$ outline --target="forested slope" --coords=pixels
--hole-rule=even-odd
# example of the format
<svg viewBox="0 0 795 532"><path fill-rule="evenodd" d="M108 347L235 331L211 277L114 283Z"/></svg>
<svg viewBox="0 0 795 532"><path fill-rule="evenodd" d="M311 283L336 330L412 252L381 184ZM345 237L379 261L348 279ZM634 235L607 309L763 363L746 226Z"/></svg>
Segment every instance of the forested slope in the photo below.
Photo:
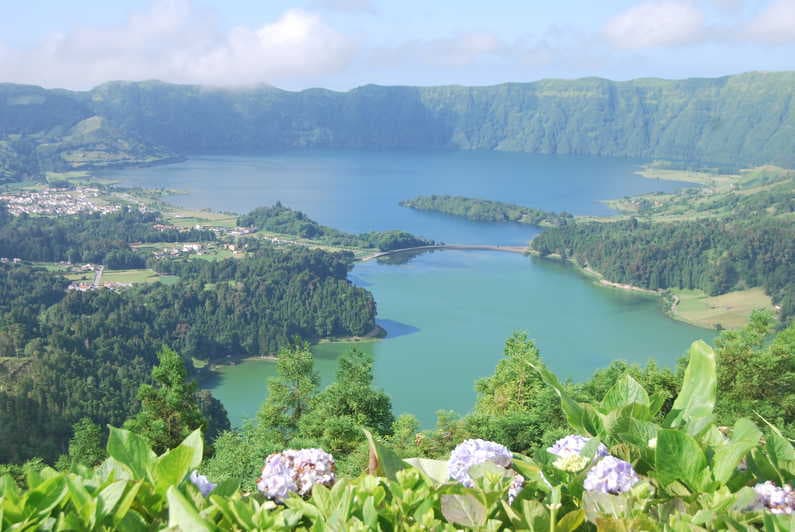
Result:
<svg viewBox="0 0 795 532"><path fill-rule="evenodd" d="M0 85L0 179L24 177L44 170L158 162L183 154L246 153L309 147L374 149L423 148L506 150L550 154L577 154L664 159L691 166L745 167L768 163L795 167L795 108L792 104L795 73L777 73L753 73L710 79L665 80L647 79L619 82L595 78L514 83L485 87L386 87L370 85L343 92L315 89L293 92L265 86L245 89L226 89L147 82L112 82L82 93L15 85Z"/></svg>

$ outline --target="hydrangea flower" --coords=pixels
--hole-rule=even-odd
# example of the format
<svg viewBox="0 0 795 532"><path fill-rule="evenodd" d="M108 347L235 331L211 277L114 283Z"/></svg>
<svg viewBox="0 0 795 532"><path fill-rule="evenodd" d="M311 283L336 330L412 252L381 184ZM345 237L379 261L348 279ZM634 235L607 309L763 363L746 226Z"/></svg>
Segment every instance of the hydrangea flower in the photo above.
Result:
<svg viewBox="0 0 795 532"><path fill-rule="evenodd" d="M269 455L266 460L260 477L257 481L257 488L269 498L281 502L291 493L297 493L302 496L307 495L315 484L330 486L335 480L335 462L331 455L320 449L310 448L311 449L287 450Z"/></svg>
<svg viewBox="0 0 795 532"><path fill-rule="evenodd" d="M498 443L480 439L468 439L459 444L452 452L448 463L449 477L467 487L473 487L474 483L469 474L469 469L474 466L488 462L507 468L512 464L512 453L504 446Z"/></svg>
<svg viewBox="0 0 795 532"><path fill-rule="evenodd" d="M578 454L570 454L568 455L560 456L553 462L553 466L558 469L563 471L574 472L580 471L588 465L590 461L585 457Z"/></svg>
<svg viewBox="0 0 795 532"><path fill-rule="evenodd" d="M795 510L795 493L789 485L785 485L781 488L769 481L755 485L754 489L757 495L757 507L764 508L775 514L792 514Z"/></svg>
<svg viewBox="0 0 795 532"><path fill-rule="evenodd" d="M524 477L518 474L515 474L509 487L508 492L508 503L512 504L516 497L522 489L524 484Z"/></svg>
<svg viewBox="0 0 795 532"><path fill-rule="evenodd" d="M579 456L585 447L591 439L580 435L570 435L556 441L551 447L547 448L547 452L564 459L573 456ZM604 444L600 443L597 448L594 459L598 459L606 456L610 453Z"/></svg>
<svg viewBox="0 0 795 532"><path fill-rule="evenodd" d="M640 479L632 467L630 463L616 458L612 456L605 456L599 460L596 464L588 473L584 482L583 487L588 491L593 491L612 494L619 494L630 490Z"/></svg>
<svg viewBox="0 0 795 532"><path fill-rule="evenodd" d="M204 475L200 475L197 470L194 470L189 477L190 482L199 490L204 497L207 497L217 486L217 484L210 482L208 478Z"/></svg>

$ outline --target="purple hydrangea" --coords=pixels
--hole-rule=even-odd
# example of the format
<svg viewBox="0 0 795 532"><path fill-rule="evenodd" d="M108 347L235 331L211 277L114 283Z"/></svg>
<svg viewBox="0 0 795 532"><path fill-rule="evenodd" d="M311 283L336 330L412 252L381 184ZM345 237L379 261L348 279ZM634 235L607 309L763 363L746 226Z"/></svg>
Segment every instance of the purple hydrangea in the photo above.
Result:
<svg viewBox="0 0 795 532"><path fill-rule="evenodd" d="M561 458L568 458L575 455L579 456L585 447L591 439L580 435L570 435L556 441L551 447L547 448L548 452ZM601 443L597 447L594 459L598 459L607 456L609 453L607 447Z"/></svg>
<svg viewBox="0 0 795 532"><path fill-rule="evenodd" d="M783 487L779 487L769 481L755 485L754 489L757 495L757 507L766 509L775 514L792 514L795 510L795 493L789 485L784 485Z"/></svg>
<svg viewBox="0 0 795 532"><path fill-rule="evenodd" d="M474 483L469 474L469 469L474 466L488 462L507 468L512 464L512 453L504 446L498 443L480 439L468 439L459 444L452 452L448 464L449 476L453 479L467 487L473 487Z"/></svg>
<svg viewBox="0 0 795 532"><path fill-rule="evenodd" d="M297 493L302 496L307 495L315 484L329 486L335 482L335 462L331 455L320 449L312 448L297 450L287 450L269 455L266 460L260 477L257 481L257 488L267 497L280 502L284 500L290 493Z"/></svg>
<svg viewBox="0 0 795 532"><path fill-rule="evenodd" d="M199 490L204 497L206 497L216 488L217 484L210 482L207 477L198 473L198 471L194 470L189 477L190 482Z"/></svg>
<svg viewBox="0 0 795 532"><path fill-rule="evenodd" d="M524 477L518 474L515 474L509 487L508 492L508 503L512 504L516 497L522 489L524 485Z"/></svg>
<svg viewBox="0 0 795 532"><path fill-rule="evenodd" d="M605 456L598 461L595 466L590 469L585 479L583 486L585 490L613 494L619 494L629 491L640 480L630 463L616 458L612 456Z"/></svg>

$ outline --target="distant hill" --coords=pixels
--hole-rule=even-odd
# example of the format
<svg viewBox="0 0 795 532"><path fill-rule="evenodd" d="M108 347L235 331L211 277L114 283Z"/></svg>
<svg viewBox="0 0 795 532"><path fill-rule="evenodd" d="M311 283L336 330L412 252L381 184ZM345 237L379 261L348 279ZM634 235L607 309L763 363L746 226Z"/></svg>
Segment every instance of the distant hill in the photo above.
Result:
<svg viewBox="0 0 795 532"><path fill-rule="evenodd" d="M43 170L125 164L150 163L192 154L249 153L307 147L379 149L427 148L518 151L549 154L574 154L661 159L688 166L732 168L771 164L795 168L795 72L743 74L718 78L677 80L641 79L621 83L598 78L512 83L486 87L386 87L370 85L344 92L315 89L293 92L266 86L244 89L228 89L149 82L110 82L85 93L41 88L0 83L0 179L33 175Z"/></svg>

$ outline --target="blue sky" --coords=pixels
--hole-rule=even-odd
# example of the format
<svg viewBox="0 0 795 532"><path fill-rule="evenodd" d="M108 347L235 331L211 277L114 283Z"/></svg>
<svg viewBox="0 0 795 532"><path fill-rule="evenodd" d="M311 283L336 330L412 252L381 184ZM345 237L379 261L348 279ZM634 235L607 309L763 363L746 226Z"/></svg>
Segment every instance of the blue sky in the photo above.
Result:
<svg viewBox="0 0 795 532"><path fill-rule="evenodd" d="M200 0L29 0L6 2L0 8L0 81L41 84L45 86L84 89L111 79L161 79L165 81L233 86L267 83L291 89L320 86L343 90L367 83L425 85L452 84L478 85L556 77L598 76L611 78L716 76L754 70L795 70L795 0L618 0L612 1L470 0L306 0L298 2L258 0L222 1Z"/></svg>

